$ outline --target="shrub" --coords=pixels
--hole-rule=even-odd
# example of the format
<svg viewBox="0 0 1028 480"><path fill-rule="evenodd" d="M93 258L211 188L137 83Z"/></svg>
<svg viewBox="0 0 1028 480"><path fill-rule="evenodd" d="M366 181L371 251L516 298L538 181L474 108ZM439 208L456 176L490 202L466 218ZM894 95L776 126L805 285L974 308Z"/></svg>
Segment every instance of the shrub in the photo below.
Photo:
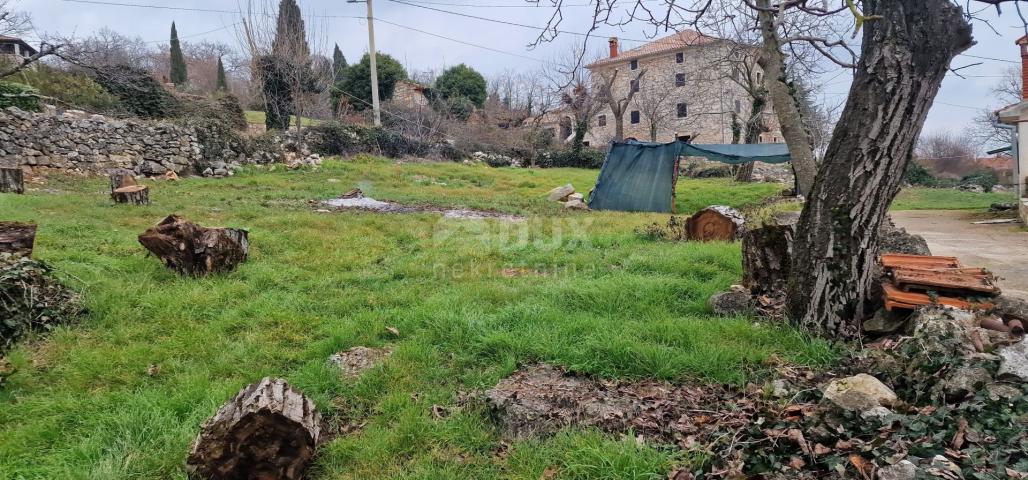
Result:
<svg viewBox="0 0 1028 480"><path fill-rule="evenodd" d="M176 116L185 119L197 119L202 120L211 119L220 122L229 129L244 130L248 127L244 111L235 95L224 93L209 96L178 94L179 107Z"/></svg>
<svg viewBox="0 0 1028 480"><path fill-rule="evenodd" d="M366 53L359 63L354 64L347 68L343 81L336 84L332 89L332 95L333 103L338 105L341 99L345 99L354 109L359 111L370 107L372 103L370 75L370 56ZM376 57L380 100L384 101L392 98L396 83L407 78L407 73L401 64L392 57L386 54L379 53Z"/></svg>
<svg viewBox="0 0 1028 480"><path fill-rule="evenodd" d="M28 111L40 111L39 91L32 87L24 84L11 82L0 82L0 109L13 106Z"/></svg>
<svg viewBox="0 0 1028 480"><path fill-rule="evenodd" d="M996 185L999 181L998 175L993 170L987 169L979 169L961 178L957 185L961 186L978 185L986 192L991 192L994 185Z"/></svg>
<svg viewBox="0 0 1028 480"><path fill-rule="evenodd" d="M128 112L143 118L169 118L174 116L178 113L179 101L145 70L122 65L100 67L96 71L96 80L102 87L119 100Z"/></svg>
<svg viewBox="0 0 1028 480"><path fill-rule="evenodd" d="M36 88L41 95L55 99L64 106L81 109L92 112L112 114L125 111L118 100L90 77L85 74L61 70L40 64L37 68L24 70L17 75L22 82Z"/></svg>
<svg viewBox="0 0 1028 480"><path fill-rule="evenodd" d="M908 163L904 177L907 183L911 185L933 187L938 186L939 180L923 165L913 160Z"/></svg>
<svg viewBox="0 0 1028 480"><path fill-rule="evenodd" d="M596 169L601 168L607 154L601 150L589 148L585 148L576 154L573 150L569 149L545 153L536 161L536 166L544 168L562 168L566 167Z"/></svg>
<svg viewBox="0 0 1028 480"><path fill-rule="evenodd" d="M458 99L462 99L475 106L482 107L487 97L487 84L483 76L478 72L463 63L445 70L435 81L435 89L440 96L451 103Z"/></svg>

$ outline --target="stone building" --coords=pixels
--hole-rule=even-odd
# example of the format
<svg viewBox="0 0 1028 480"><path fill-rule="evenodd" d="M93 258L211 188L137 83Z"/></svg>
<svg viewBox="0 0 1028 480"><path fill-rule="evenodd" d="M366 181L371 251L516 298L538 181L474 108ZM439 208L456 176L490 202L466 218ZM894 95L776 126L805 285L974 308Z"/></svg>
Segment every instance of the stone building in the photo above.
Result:
<svg viewBox="0 0 1028 480"><path fill-rule="evenodd" d="M610 38L609 56L588 65L594 92L609 79L613 78L612 90L614 99L626 98L631 88L637 90L623 117L624 137L650 142L654 129L657 142L681 140L693 143L731 143L733 139L733 115L742 124L750 115L753 100L741 83L762 84L763 75L745 48L731 42L690 31L683 31L622 52L617 38ZM605 145L615 136L615 121L613 111L605 104L593 117L586 139L592 145ZM783 141L771 104L765 110L764 121L769 130L760 136L760 143L779 143ZM557 118L557 127L563 122L565 134L568 120ZM640 72L644 72L639 81L635 81Z"/></svg>
<svg viewBox="0 0 1028 480"><path fill-rule="evenodd" d="M0 35L0 63L20 63L25 59L37 54L37 50L21 39L2 35Z"/></svg>
<svg viewBox="0 0 1028 480"><path fill-rule="evenodd" d="M427 106L429 102L425 94L425 87L418 83L408 80L400 80L396 82L391 100L394 104L402 106L406 108L417 108Z"/></svg>

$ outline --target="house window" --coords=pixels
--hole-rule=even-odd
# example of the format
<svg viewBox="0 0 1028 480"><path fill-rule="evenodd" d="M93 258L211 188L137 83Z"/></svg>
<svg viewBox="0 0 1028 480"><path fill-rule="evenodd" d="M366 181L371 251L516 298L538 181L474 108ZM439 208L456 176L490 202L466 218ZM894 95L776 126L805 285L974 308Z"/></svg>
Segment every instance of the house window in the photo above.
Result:
<svg viewBox="0 0 1028 480"><path fill-rule="evenodd" d="M734 105L735 113L742 113L742 105L740 100L736 99L734 102Z"/></svg>
<svg viewBox="0 0 1028 480"><path fill-rule="evenodd" d="M638 111L632 111L630 114L630 120L631 124L636 124L640 123L640 112Z"/></svg>
<svg viewBox="0 0 1028 480"><path fill-rule="evenodd" d="M638 60L631 60L630 63L630 70L634 70L638 69Z"/></svg>
<svg viewBox="0 0 1028 480"><path fill-rule="evenodd" d="M681 87L685 86L685 74L683 73L676 73L675 76L675 86L677 87Z"/></svg>
<svg viewBox="0 0 1028 480"><path fill-rule="evenodd" d="M603 127L607 125L607 119L605 114L597 116L597 125L601 127Z"/></svg>
<svg viewBox="0 0 1028 480"><path fill-rule="evenodd" d="M10 43L3 43L5 44L0 44L0 54L15 54L15 45Z"/></svg>
<svg viewBox="0 0 1028 480"><path fill-rule="evenodd" d="M686 103L678 103L677 106L677 117L680 118L684 118L688 116L688 104Z"/></svg>
<svg viewBox="0 0 1028 480"><path fill-rule="evenodd" d="M676 63L680 64L684 62L684 54L683 52L679 52L677 53L676 54Z"/></svg>
<svg viewBox="0 0 1028 480"><path fill-rule="evenodd" d="M639 81L637 80L630 80L630 91L633 92L638 92L639 90Z"/></svg>

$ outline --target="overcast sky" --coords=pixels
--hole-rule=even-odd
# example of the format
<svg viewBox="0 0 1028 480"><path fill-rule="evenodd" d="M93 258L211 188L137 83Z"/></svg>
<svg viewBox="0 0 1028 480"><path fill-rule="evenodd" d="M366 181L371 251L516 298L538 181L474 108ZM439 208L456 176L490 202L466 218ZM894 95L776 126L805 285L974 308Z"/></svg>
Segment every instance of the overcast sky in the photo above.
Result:
<svg viewBox="0 0 1028 480"><path fill-rule="evenodd" d="M537 69L580 37L563 34L554 42L530 49L526 46L536 39L539 30L468 17L461 14L533 26L543 26L553 13L551 8L531 6L520 0L375 0L376 36L379 51L393 55L410 69L436 69L465 62L488 77L506 69L525 70ZM103 27L159 44L167 42L170 23L175 20L182 41L205 39L237 44L233 26L240 16L227 13L207 12L79 3L68 0L14 0L13 8L32 13L37 35L51 34L85 36ZM991 10L983 14L1000 34L981 23L974 25L977 43L966 54L997 59L993 60L959 56L952 66L959 67L978 62L983 64L960 70L967 80L949 74L929 116L925 131L960 130L967 126L980 107L1001 105L990 96L990 87L997 82L1004 69L1020 65L1019 51L1013 42L1025 32L1014 11L997 17ZM362 18L366 13L364 3L348 3L344 0L299 0L305 16L320 16L313 22L326 32L328 48L337 42L351 63L367 51L367 24ZM231 11L238 10L241 2L233 0L98 0L113 3ZM565 17L561 29L582 33L587 28L590 11L587 0L565 0ZM838 103L847 92L850 74L840 69L817 80L824 86L825 102ZM620 31L613 27L602 28L589 50L603 50L608 36L615 35L625 39L645 39L653 34L642 25L632 25ZM639 44L623 39L623 48L630 48Z"/></svg>

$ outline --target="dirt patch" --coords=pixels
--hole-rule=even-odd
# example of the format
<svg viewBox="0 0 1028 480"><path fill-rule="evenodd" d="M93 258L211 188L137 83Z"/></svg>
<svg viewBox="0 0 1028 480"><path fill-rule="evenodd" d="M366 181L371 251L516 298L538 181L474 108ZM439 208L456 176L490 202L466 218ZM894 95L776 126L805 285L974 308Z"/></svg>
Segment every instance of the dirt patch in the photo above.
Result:
<svg viewBox="0 0 1028 480"><path fill-rule="evenodd" d="M358 189L347 193L338 198L321 201L312 201L311 204L316 208L323 209L328 208L334 210L359 210L383 213L435 213L442 214L444 218L463 219L492 219L506 221L522 221L525 217L491 211L467 209L452 209L428 205L415 205L386 201L380 201L366 196Z"/></svg>
<svg viewBox="0 0 1028 480"><path fill-rule="evenodd" d="M370 348L362 346L357 346L348 350L334 354L329 357L329 362L334 365L340 368L343 376L347 378L354 378L358 377L365 371L379 364L393 352L388 348Z"/></svg>

